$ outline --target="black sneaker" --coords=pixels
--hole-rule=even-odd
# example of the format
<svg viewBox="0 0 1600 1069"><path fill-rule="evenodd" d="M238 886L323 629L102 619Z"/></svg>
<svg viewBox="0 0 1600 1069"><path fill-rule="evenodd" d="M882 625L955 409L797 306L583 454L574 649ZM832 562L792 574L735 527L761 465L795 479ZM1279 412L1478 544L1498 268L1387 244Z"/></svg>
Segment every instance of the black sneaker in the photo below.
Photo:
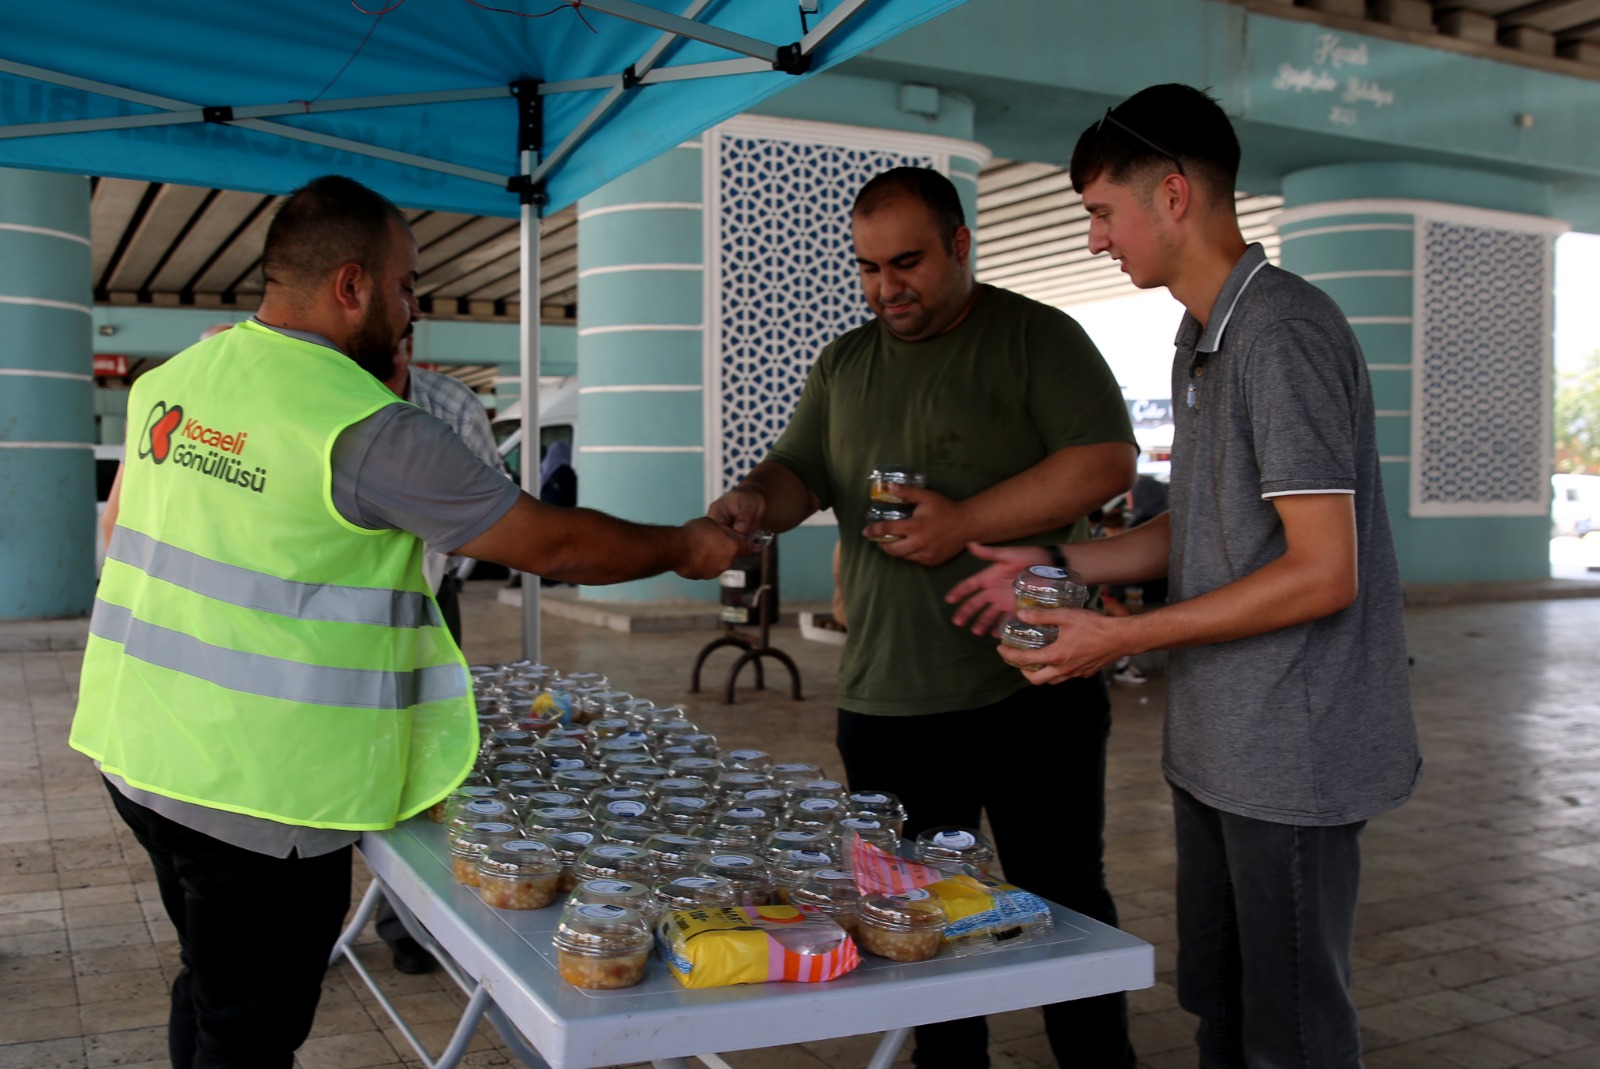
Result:
<svg viewBox="0 0 1600 1069"><path fill-rule="evenodd" d="M436 968L437 963L432 954L410 936L402 936L389 945L393 954L393 966L399 972L411 975L420 975L430 973Z"/></svg>

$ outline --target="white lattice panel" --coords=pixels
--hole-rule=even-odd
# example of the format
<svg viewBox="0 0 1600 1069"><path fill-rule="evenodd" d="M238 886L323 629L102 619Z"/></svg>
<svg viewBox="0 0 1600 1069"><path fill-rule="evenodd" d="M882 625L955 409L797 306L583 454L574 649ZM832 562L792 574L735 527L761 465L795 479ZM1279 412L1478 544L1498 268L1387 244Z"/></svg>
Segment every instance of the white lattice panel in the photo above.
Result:
<svg viewBox="0 0 1600 1069"><path fill-rule="evenodd" d="M1547 513L1550 467L1552 237L1548 235L1435 219L1418 219L1418 264L1422 266L1417 287L1411 513L1420 516L1488 516L1537 515Z"/></svg>
<svg viewBox="0 0 1600 1069"><path fill-rule="evenodd" d="M866 321L870 313L862 297L850 238L849 213L856 192L871 176L898 165L934 166L944 163L934 157L865 146L817 143L726 130L708 139L707 167L714 183L707 247L716 266L708 289L713 305L707 310L713 345L708 441L714 442L710 490L715 495L730 487L762 459L790 419L818 351L835 336Z"/></svg>

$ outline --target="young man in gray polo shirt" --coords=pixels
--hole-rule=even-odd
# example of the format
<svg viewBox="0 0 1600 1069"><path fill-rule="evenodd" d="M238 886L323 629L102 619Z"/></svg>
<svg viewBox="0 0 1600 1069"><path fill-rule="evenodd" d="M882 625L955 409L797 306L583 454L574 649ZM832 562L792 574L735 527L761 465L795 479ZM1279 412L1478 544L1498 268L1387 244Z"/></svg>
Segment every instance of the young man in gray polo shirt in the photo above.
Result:
<svg viewBox="0 0 1600 1069"><path fill-rule="evenodd" d="M1170 512L1124 535L1070 547L1070 565L1090 583L1172 580L1169 606L1140 616L1113 618L1079 610L1039 610L1023 617L1060 627L1060 640L1042 651L1000 651L1039 684L1095 672L1122 655L1171 648L1164 768L1174 795L1178 863L1179 997L1200 1019L1198 1038L1204 1067L1358 1067L1359 1029L1349 990L1361 832L1368 819L1404 803L1421 768L1410 706L1398 571L1382 495L1371 392L1364 359L1344 315L1322 291L1266 262L1261 246L1244 244L1232 198L1240 151L1230 122L1213 100L1189 86L1165 85L1144 90L1116 107L1079 137L1071 175L1090 215L1089 248L1110 254L1140 288L1166 287L1186 307L1172 368L1175 428ZM1036 548L973 549L997 564L950 591L958 623L987 632L1005 608L1016 569L1046 560Z"/></svg>

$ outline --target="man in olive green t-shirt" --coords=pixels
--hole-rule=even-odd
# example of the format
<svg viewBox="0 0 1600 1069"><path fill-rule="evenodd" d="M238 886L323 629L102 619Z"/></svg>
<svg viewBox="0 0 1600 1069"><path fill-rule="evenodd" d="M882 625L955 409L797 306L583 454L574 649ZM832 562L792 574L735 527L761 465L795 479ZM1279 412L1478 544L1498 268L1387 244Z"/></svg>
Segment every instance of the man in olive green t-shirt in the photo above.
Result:
<svg viewBox="0 0 1600 1069"><path fill-rule="evenodd" d="M896 792L909 812L906 835L939 825L976 828L986 811L1009 880L1106 923L1116 922L1101 863L1108 700L1099 678L1038 689L994 655L994 640L953 626L944 593L985 564L965 552L968 542L1060 543L1085 538L1084 515L1132 486L1136 448L1119 386L1085 332L1062 312L974 280L969 261L971 239L954 186L935 170L898 167L864 186L852 211L852 235L867 303L877 318L828 344L812 369L794 417L767 458L709 509L710 517L739 533L789 530L820 509L833 508L842 535L840 579L850 629L841 661L837 742L851 787ZM1122 995L1046 1006L1047 1034L1061 1064L1133 1067ZM914 1062L924 1069L984 1069L988 1064L986 1027L980 1018L919 1027ZM869 525L863 538L869 472L889 464L925 472L927 488L905 487L900 495L916 506L912 518Z"/></svg>

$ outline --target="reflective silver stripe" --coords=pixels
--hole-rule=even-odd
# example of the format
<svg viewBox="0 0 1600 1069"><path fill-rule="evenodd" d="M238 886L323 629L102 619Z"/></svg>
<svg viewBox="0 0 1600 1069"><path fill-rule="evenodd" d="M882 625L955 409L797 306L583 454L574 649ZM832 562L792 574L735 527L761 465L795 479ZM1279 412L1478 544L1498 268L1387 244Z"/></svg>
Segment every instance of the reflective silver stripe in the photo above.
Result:
<svg viewBox="0 0 1600 1069"><path fill-rule="evenodd" d="M97 637L122 644L128 656L236 691L306 704L381 709L400 709L428 702L463 697L466 693L466 672L456 663L399 672L314 666L272 656L234 650L209 644L189 635L135 618L129 609L96 598L89 629Z"/></svg>
<svg viewBox="0 0 1600 1069"><path fill-rule="evenodd" d="M140 569L152 577L215 600L243 607L302 619L348 622L394 627L444 626L433 603L422 593L291 581L239 566L223 563L160 541L138 531L117 526L107 556Z"/></svg>

